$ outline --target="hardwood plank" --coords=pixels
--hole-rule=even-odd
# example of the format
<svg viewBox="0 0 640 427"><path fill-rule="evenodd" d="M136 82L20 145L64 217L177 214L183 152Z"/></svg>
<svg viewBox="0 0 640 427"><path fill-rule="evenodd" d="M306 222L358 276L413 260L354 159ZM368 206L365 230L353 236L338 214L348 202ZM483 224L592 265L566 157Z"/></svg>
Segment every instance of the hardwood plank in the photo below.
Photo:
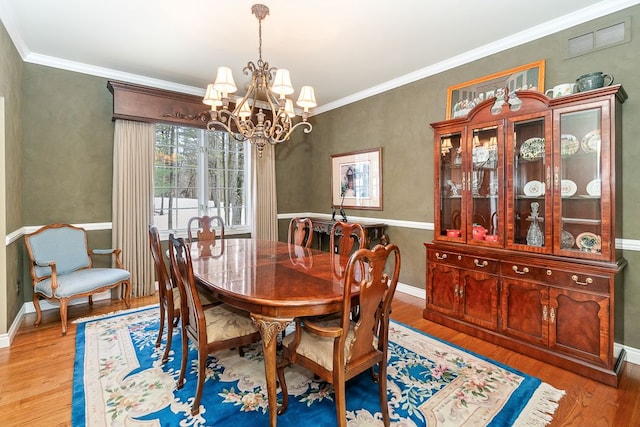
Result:
<svg viewBox="0 0 640 427"><path fill-rule="evenodd" d="M125 308L124 303L119 301L96 301L92 307L85 305L72 306L69 310L69 330L66 337L61 337L59 315L55 310L47 311L43 317L43 324L37 328L33 326L34 314L27 314L10 348L0 349L0 425L7 427L20 426L70 426L71 420L72 382L76 327L74 319L108 313ZM513 367L523 372L534 376L566 392L550 426L615 426L640 425L640 366L627 363L620 383L617 389L544 363L527 356L478 339L421 318L424 300L397 292L393 305L392 317L396 320L426 333ZM158 302L156 296L132 299L132 307L140 307Z"/></svg>

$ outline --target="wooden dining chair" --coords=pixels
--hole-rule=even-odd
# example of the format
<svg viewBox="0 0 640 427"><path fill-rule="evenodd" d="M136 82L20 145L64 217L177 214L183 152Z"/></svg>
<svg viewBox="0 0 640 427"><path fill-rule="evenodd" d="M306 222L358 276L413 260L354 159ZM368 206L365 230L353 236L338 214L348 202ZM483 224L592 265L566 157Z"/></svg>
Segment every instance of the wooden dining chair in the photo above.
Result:
<svg viewBox="0 0 640 427"><path fill-rule="evenodd" d="M365 248L366 240L363 227L358 223L350 223L338 221L332 227L330 235L330 243L329 250L333 256L332 263L333 274L341 278L344 274L347 262L352 254L358 249Z"/></svg>
<svg viewBox="0 0 640 427"><path fill-rule="evenodd" d="M311 245L313 238L313 224L310 218L293 217L290 222L288 232L288 243L309 248Z"/></svg>
<svg viewBox="0 0 640 427"><path fill-rule="evenodd" d="M216 239L224 239L225 231L225 223L221 216L203 216L201 217L193 217L189 219L187 229L188 243L196 242L200 256L211 256L213 252L213 248L216 244Z"/></svg>
<svg viewBox="0 0 640 427"><path fill-rule="evenodd" d="M279 413L284 413L288 405L288 396L284 373L284 369L292 363L301 365L334 386L337 422L340 427L346 426L346 409L345 386L346 381L377 365L378 370L373 379L378 382L380 406L385 426L389 426L389 415L387 403L387 356L389 321L392 300L396 289L400 268L400 251L394 243L386 246L378 245L372 250L359 248L348 260L344 283L354 283L359 291L360 316L356 321L351 318L352 286L344 286L341 315L339 319L333 319L314 322L308 318L296 319L295 332L287 335L283 341L283 357L277 368L278 378L282 391L282 405ZM364 276L358 266L364 263L368 269ZM386 264L393 254L393 266ZM388 266L391 276L384 272Z"/></svg>
<svg viewBox="0 0 640 427"><path fill-rule="evenodd" d="M193 217L188 220L188 242L191 243L195 241L211 241L216 240L216 238L224 239L225 223L221 216L204 216L200 217Z"/></svg>
<svg viewBox="0 0 640 427"><path fill-rule="evenodd" d="M180 309L181 303L179 290L172 272L167 269L163 254L159 232L156 226L149 225L149 242L156 273L156 279L158 283L158 291L160 311L160 322L157 340L155 345L157 349L161 344L164 331L165 319L167 323L167 338L166 347L161 360L163 364L167 362L172 343L173 329L178 325L180 317ZM198 291L201 302L204 306L221 303L211 295L205 292Z"/></svg>
<svg viewBox="0 0 640 427"><path fill-rule="evenodd" d="M148 228L149 232L149 241L156 272L156 277L158 284L158 290L160 310L160 322L157 340L155 345L157 349L160 345L164 331L165 317L167 322L167 336L166 347L162 359L163 364L167 362L172 342L173 328L177 327L180 317L180 296L178 288L174 285L175 281L170 279L164 260L158 228L150 224Z"/></svg>
<svg viewBox="0 0 640 427"><path fill-rule="evenodd" d="M190 251L182 238L177 238L171 233L169 247L171 267L179 289L181 301L182 358L180 375L178 381L177 388L181 389L184 383L188 354L188 341L191 340L197 348L198 356L198 366L196 394L191 411L192 415L198 414L205 380L207 356L216 351L238 347L242 357L242 346L258 341L261 337L260 333L247 313L236 309L226 304L219 304L203 308L196 286Z"/></svg>

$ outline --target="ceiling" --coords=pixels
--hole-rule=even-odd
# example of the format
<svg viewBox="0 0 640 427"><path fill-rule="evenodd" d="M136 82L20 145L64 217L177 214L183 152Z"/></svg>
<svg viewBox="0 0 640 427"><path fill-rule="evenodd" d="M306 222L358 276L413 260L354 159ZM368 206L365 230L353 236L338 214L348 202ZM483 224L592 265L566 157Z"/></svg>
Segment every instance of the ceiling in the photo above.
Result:
<svg viewBox="0 0 640 427"><path fill-rule="evenodd" d="M484 1L462 0L297 0L263 0L270 10L262 25L262 56L270 65L289 69L296 91L303 85L313 85L319 105L314 112L322 112L532 40L635 4L640 0L542 0L530 1L498 0ZM218 66L225 65L232 69L238 88L247 87L241 68L258 59L258 21L250 10L256 0L71 0L0 0L0 18L24 61L167 89L202 95L207 84L213 80Z"/></svg>

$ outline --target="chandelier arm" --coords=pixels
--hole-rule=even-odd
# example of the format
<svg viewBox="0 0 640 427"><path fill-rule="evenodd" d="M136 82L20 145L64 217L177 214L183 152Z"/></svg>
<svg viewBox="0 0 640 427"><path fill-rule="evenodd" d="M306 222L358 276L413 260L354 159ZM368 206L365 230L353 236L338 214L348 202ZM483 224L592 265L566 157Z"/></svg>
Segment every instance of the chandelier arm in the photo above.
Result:
<svg viewBox="0 0 640 427"><path fill-rule="evenodd" d="M297 128L302 126L307 127L302 131L307 134L311 132L313 128L311 124L308 122L299 122L293 126L283 137L269 142L273 145L284 142L289 139L290 136L293 131Z"/></svg>
<svg viewBox="0 0 640 427"><path fill-rule="evenodd" d="M233 131L227 124L217 120L212 120L207 123L207 130L223 130L227 132L237 141L241 142L246 140L247 138L243 135Z"/></svg>

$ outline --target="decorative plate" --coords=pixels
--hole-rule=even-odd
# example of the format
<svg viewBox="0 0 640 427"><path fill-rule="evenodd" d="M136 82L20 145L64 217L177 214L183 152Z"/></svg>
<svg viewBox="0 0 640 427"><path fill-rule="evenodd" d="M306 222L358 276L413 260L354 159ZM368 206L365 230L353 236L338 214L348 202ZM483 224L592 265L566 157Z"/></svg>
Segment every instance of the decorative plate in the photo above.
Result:
<svg viewBox="0 0 640 427"><path fill-rule="evenodd" d="M578 235L576 239L576 243L579 248L584 251L591 252L600 252L601 248L601 238L600 236L590 232L585 232Z"/></svg>
<svg viewBox="0 0 640 427"><path fill-rule="evenodd" d="M561 155L564 157L570 156L576 153L580 148L580 143L577 138L573 135L569 134L561 134Z"/></svg>
<svg viewBox="0 0 640 427"><path fill-rule="evenodd" d="M545 153L545 142L544 138L538 138L537 137L528 139L524 142L520 148L520 154L523 159L528 160L535 160L543 158Z"/></svg>
<svg viewBox="0 0 640 427"><path fill-rule="evenodd" d="M472 160L474 164L481 164L489 160L490 154L488 148L481 146L477 146L479 147L474 147L472 151Z"/></svg>
<svg viewBox="0 0 640 427"><path fill-rule="evenodd" d="M541 181L533 180L526 183L523 188L523 191L526 196L540 196L544 194L545 190L544 184Z"/></svg>
<svg viewBox="0 0 640 427"><path fill-rule="evenodd" d="M577 187L576 183L572 181L567 179L563 179L561 182L561 191L562 197L569 197L573 196L576 192L577 191Z"/></svg>
<svg viewBox="0 0 640 427"><path fill-rule="evenodd" d="M599 179L594 179L587 184L586 189L587 193L591 196L600 196L601 194L601 180Z"/></svg>
<svg viewBox="0 0 640 427"><path fill-rule="evenodd" d="M594 130L586 134L584 138L582 139L581 144L582 150L588 153L592 153L600 151L600 141L601 143L600 134L600 129Z"/></svg>
<svg viewBox="0 0 640 427"><path fill-rule="evenodd" d="M574 236L570 233L564 230L563 230L561 234L561 240L560 245L562 249L567 249L572 248L575 242L575 240Z"/></svg>

